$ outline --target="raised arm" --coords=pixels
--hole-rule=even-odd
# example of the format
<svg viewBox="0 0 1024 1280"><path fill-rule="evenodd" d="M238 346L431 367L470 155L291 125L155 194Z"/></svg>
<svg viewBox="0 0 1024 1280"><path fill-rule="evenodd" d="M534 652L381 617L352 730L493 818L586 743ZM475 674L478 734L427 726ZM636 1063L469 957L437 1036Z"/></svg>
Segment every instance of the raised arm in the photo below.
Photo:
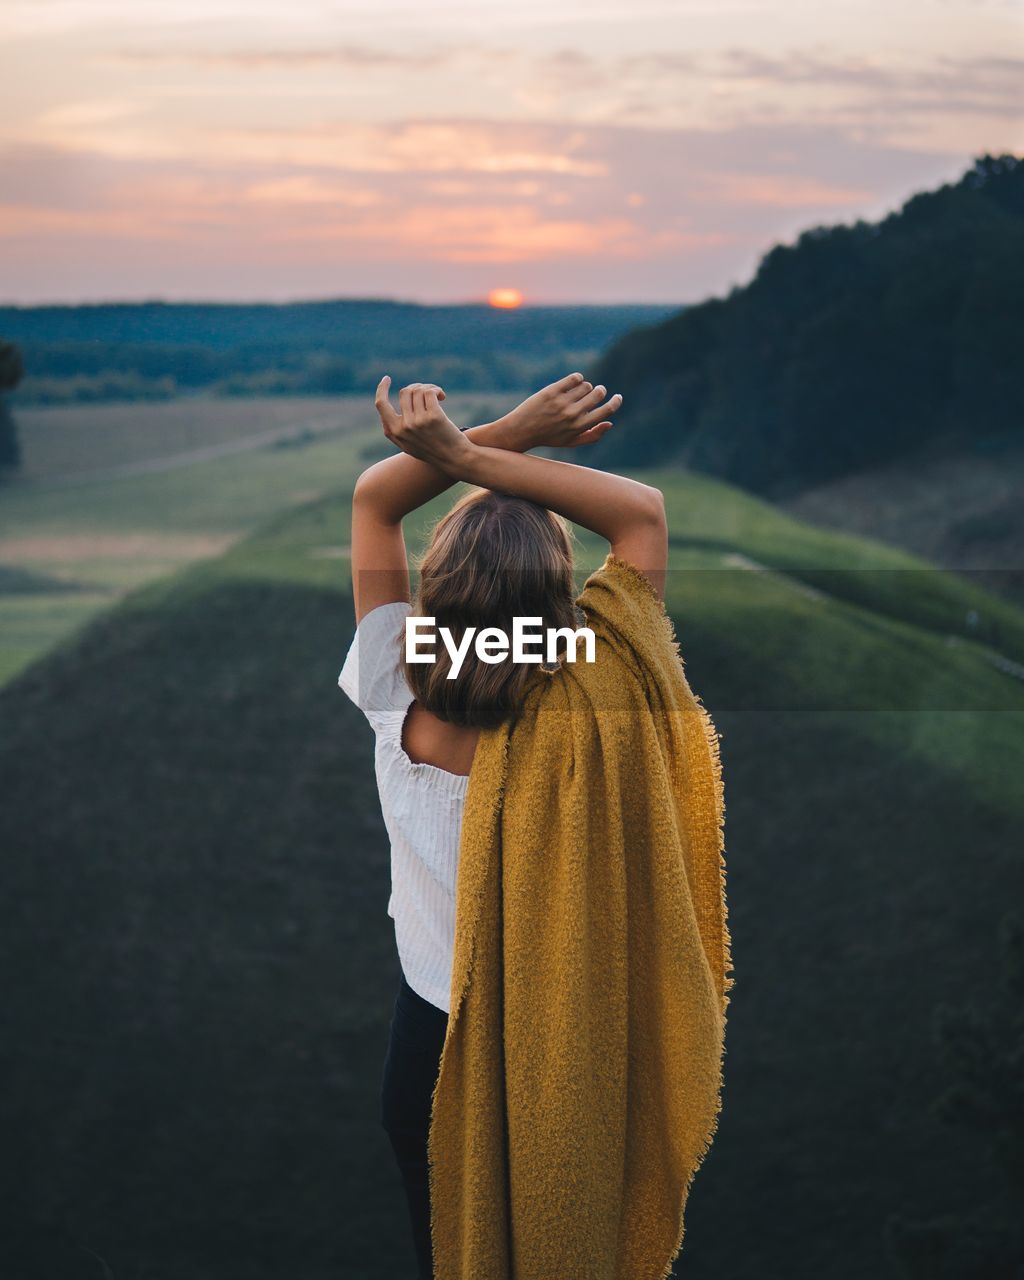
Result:
<svg viewBox="0 0 1024 1280"><path fill-rule="evenodd" d="M658 489L629 478L560 461L523 455L491 447L487 442L468 438L446 417L435 392L430 387L413 389L401 415L394 413L383 419L385 434L409 455L428 462L452 478L523 497L538 503L608 539L612 553L645 573L659 595L663 595L668 552L667 529L663 496Z"/></svg>
<svg viewBox="0 0 1024 1280"><path fill-rule="evenodd" d="M359 477L353 494L351 547L353 591L357 622L379 604L411 598L402 519L453 485L455 478L426 459L403 452L369 466ZM455 434L496 452L521 452L540 446L571 447L593 443L612 426L608 417L621 403L621 395L605 402L606 388L593 386L578 372L541 389L500 419ZM400 389L402 415L411 414L413 393L429 389L438 403L446 397L444 391L435 385L418 383ZM378 385L375 404L383 423L398 417L388 399L390 380L386 375Z"/></svg>

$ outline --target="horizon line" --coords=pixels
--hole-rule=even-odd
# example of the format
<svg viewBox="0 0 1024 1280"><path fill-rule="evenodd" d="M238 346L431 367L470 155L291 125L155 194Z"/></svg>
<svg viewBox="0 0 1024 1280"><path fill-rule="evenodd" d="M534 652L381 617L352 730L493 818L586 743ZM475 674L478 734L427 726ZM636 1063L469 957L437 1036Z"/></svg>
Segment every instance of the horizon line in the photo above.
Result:
<svg viewBox="0 0 1024 1280"><path fill-rule="evenodd" d="M559 301L525 301L514 307L497 307L483 298L430 302L407 298L376 295L331 295L327 296L298 296L285 299L263 298L171 298L159 296L143 296L132 298L20 301L0 299L0 310L15 310L161 306L172 307L264 307L325 306L341 304L370 304L431 309L471 307L512 314L518 311L590 307L597 309L620 307L668 308L695 305L691 302L677 301L626 300L604 302L579 300Z"/></svg>

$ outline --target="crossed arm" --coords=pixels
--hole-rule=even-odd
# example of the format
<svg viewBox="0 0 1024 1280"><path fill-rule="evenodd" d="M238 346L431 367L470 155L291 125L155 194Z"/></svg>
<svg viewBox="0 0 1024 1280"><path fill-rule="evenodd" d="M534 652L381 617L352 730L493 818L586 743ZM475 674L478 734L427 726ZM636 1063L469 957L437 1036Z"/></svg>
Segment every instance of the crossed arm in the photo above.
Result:
<svg viewBox="0 0 1024 1280"><path fill-rule="evenodd" d="M641 569L661 595L667 560L667 533L662 495L657 489L628 478L564 462L530 456L526 451L537 446L575 447L596 441L613 426L609 416L621 405L621 395L605 402L606 388L593 386L575 373L537 392L506 416L462 433L439 406L446 393L433 384L412 384L400 390L400 414L389 401L390 378L381 379L375 401L385 435L403 451L372 466L359 477L352 501L352 571L357 622L379 604L411 598L402 519L459 480L520 496L544 506L608 539L613 553Z"/></svg>

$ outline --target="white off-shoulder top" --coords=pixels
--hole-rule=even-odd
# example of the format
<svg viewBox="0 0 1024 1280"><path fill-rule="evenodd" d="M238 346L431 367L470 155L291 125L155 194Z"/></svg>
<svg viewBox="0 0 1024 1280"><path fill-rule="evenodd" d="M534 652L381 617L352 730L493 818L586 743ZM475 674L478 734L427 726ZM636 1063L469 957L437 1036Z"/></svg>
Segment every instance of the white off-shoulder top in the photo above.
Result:
<svg viewBox="0 0 1024 1280"><path fill-rule="evenodd" d="M375 608L361 619L338 679L339 686L364 713L375 733L375 768L382 812L391 845L391 894L387 910L393 919L398 953L404 975L414 991L439 1009L450 1013L450 989L455 930L455 890L463 810L469 779L432 765L411 762L401 743L404 718L414 698L400 666L406 616L412 611L409 602L393 602Z"/></svg>

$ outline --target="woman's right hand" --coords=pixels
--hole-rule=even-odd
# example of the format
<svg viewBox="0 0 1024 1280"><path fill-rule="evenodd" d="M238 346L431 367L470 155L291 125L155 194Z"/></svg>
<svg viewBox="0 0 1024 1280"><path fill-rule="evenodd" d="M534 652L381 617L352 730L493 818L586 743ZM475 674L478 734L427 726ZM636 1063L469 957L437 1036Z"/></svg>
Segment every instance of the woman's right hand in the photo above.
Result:
<svg viewBox="0 0 1024 1280"><path fill-rule="evenodd" d="M539 390L521 403L502 420L503 435L508 446L522 452L538 447L573 448L596 442L613 427L611 416L621 405L623 397L619 393L606 400L607 390L603 385L594 386L577 371Z"/></svg>
<svg viewBox="0 0 1024 1280"><path fill-rule="evenodd" d="M454 461L472 446L461 431L446 415L439 402L446 394L436 383L413 383L401 388L399 395L401 412L396 411L390 401L391 375L384 375L377 387L375 402L385 436L405 453L449 473Z"/></svg>

